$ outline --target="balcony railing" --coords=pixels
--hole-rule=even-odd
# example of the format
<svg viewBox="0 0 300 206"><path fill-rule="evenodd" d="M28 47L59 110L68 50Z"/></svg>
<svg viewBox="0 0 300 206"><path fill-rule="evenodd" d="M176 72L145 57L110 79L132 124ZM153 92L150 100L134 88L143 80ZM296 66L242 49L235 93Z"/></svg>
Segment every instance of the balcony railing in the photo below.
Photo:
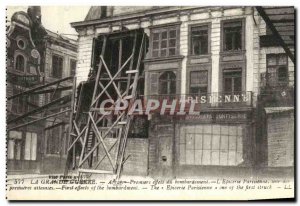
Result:
<svg viewBox="0 0 300 206"><path fill-rule="evenodd" d="M212 108L233 108L248 107L252 107L252 92L250 91L243 91L243 92L221 93L217 93L195 94L189 94L155 95L151 95L143 96L139 97L145 100L153 99L157 100L161 103L166 100L169 106L171 104L173 100L177 100L178 104L181 101L185 101L186 107L185 109L188 109L192 102L193 101L195 105L195 110L200 110Z"/></svg>
<svg viewBox="0 0 300 206"><path fill-rule="evenodd" d="M288 75L279 75L278 72L270 73L262 73L261 76L261 87L277 88L286 87L290 87L294 86L294 73L295 72L291 71L286 74Z"/></svg>

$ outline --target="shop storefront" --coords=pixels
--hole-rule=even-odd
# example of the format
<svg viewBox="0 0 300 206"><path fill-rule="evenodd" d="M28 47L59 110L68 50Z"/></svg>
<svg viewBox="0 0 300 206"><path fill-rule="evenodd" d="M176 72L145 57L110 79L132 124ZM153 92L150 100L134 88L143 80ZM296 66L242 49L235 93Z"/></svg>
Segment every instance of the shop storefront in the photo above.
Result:
<svg viewBox="0 0 300 206"><path fill-rule="evenodd" d="M168 175L179 176L200 176L206 172L210 172L211 168L217 168L212 172L217 175L225 170L231 171L237 168L252 168L253 158L253 153L255 146L253 138L253 131L252 118L253 111L251 110L233 111L211 111L203 112L199 115L189 115L179 118L173 117L157 120L152 126L153 130L150 130L149 165L149 173L153 175L164 176ZM151 165L151 158L153 163Z"/></svg>

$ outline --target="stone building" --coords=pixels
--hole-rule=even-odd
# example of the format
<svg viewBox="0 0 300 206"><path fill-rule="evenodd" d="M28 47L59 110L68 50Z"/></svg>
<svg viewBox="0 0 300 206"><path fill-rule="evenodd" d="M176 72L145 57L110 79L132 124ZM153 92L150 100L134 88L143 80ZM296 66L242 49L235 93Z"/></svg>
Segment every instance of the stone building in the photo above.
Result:
<svg viewBox="0 0 300 206"><path fill-rule="evenodd" d="M143 97L148 98L166 98L183 97L200 101L200 115L196 116L186 115L180 118L175 116L155 114L150 118L147 138L143 139L133 138L129 139L127 152L131 154L128 161L124 166L124 170L131 174L138 172L145 175L161 175L165 176L230 174L234 171L241 174L252 173L256 165L263 167L272 166L280 166L285 167L293 165L293 154L288 154L293 148L291 141L294 137L293 133L286 135L284 151L278 151L289 163L282 161L277 164L267 164L277 150L276 140L271 140L274 131L274 127L267 126L268 137L263 131L257 132L262 124L263 119L268 119L268 124L279 124L269 116L270 110L266 104L260 107L260 111L265 112L267 117L257 117L257 105L262 101L261 96L263 90L263 73L273 73L273 80L285 81L285 86L294 86L294 64L280 44L265 44L267 35L272 36L265 21L255 7L159 7L155 6L131 7L98 6L91 7L84 21L71 23L79 35L77 75L78 82L86 81L96 67L101 48L96 40L122 31L130 31L142 29L149 41L147 53L143 60L144 68L144 84ZM293 129L293 111L281 118L280 122L289 119L289 130ZM284 10L276 9L280 21L280 15L288 13L294 16L294 8L288 8ZM147 147L138 149L133 146L139 140Z"/></svg>
<svg viewBox="0 0 300 206"><path fill-rule="evenodd" d="M63 37L44 28L41 22L41 11L39 7L29 7L27 13L23 11L15 12L11 18L10 24L7 28L7 54L6 58L7 66L6 70L7 74L7 98L30 89L61 79L65 77L74 76L75 72L77 55L77 42L69 38ZM9 174L22 173L59 173L65 162L64 156L66 155L66 132L68 120L68 114L61 118L41 120L27 126L17 127L27 122L37 120L54 111L50 108L39 113L35 113L15 121L18 118L64 95L65 91L58 89L54 96L50 96L54 93L46 92L37 92L27 95L22 95L7 101L7 123L8 127L7 138L7 170ZM71 86L73 82L63 82L64 86ZM47 90L53 90L57 87L53 85ZM62 108L56 108L56 112Z"/></svg>

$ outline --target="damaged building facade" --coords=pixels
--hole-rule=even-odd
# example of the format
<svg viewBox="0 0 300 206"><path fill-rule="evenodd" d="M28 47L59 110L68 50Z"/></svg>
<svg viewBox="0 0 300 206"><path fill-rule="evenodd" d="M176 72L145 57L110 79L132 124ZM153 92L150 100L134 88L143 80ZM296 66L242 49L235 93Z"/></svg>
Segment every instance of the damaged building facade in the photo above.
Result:
<svg viewBox="0 0 300 206"><path fill-rule="evenodd" d="M134 7L92 6L84 21L71 23L79 34L78 61L76 74L77 82L91 82L97 79L97 68L101 68L102 64L118 77L118 72L131 53L134 44L132 39L126 37L135 34L145 36L145 48L143 52L137 94L137 98L150 99L165 99L184 98L190 100L197 100L200 104L200 114L183 116L152 114L146 117L137 117L133 127L129 133L126 148L126 156L123 167L124 173L156 176L205 175L223 174L235 172L245 174L252 173L256 167L293 167L293 121L293 104L294 68L293 60L282 45L270 42L268 37L277 37L269 28L269 23L255 7L160 7L154 6ZM269 9L267 14L274 15L276 21L284 26L288 21L294 28L294 8ZM288 126L278 133L274 125L288 119ZM112 78L120 92L126 90L126 85L122 87L121 74L119 79ZM115 137L109 136L104 140L112 146ZM109 39L106 53L103 52L105 38ZM278 148L276 141L284 142L284 149ZM270 99L270 92L277 90L277 96ZM291 32L289 45L294 44ZM104 149L109 157L110 149ZM89 146L88 155L93 152ZM112 80L111 75L107 75L108 80ZM275 157L282 160L276 162ZM142 36L137 41L142 42ZM279 102L286 102L283 106ZM88 144L82 141L81 145ZM278 100L276 105L274 99Z"/></svg>
<svg viewBox="0 0 300 206"><path fill-rule="evenodd" d="M76 41L62 36L44 28L41 22L42 15L40 7L33 6L28 8L27 12L21 11L15 12L12 16L7 28L6 39L7 45L6 49L7 53L6 60L7 90L7 174L60 173L65 163L68 131L67 128L69 116L65 114L59 117L54 117L45 119L46 116L62 110L65 107L70 107L70 104L59 105L55 104L56 107L45 106L71 92L64 88L72 88L72 80L61 82L60 86L53 84L51 86L28 92L34 88L37 88L70 76L74 76L75 72L77 56L77 46Z"/></svg>

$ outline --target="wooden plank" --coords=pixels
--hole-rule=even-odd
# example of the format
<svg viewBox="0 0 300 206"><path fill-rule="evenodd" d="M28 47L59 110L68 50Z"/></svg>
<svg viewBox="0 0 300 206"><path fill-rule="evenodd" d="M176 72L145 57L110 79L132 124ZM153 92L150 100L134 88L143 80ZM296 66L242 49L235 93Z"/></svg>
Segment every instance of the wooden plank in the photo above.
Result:
<svg viewBox="0 0 300 206"><path fill-rule="evenodd" d="M294 64L295 64L295 58L293 54L290 50L288 46L287 46L282 38L275 27L274 26L272 22L268 16L265 12L263 8L264 7L258 6L256 8L261 17L262 17L272 32L275 37L277 38L278 42L283 48L286 53Z"/></svg>
<svg viewBox="0 0 300 206"><path fill-rule="evenodd" d="M273 14L294 14L295 12L295 11L294 7L277 7L275 8L265 8L265 11L268 15Z"/></svg>
<svg viewBox="0 0 300 206"><path fill-rule="evenodd" d="M104 135L103 136L102 135L103 141L112 129L113 128L114 128L117 123L122 117L125 113L124 111L117 119L110 127ZM101 144L101 142L97 142L87 155L79 162L79 166L81 166L88 157L88 156L92 154L97 147Z"/></svg>
<svg viewBox="0 0 300 206"><path fill-rule="evenodd" d="M17 94L13 95L9 97L7 97L7 100L10 100L23 95L27 95L35 91L51 86L57 84L61 82L66 81L73 78L74 77L67 77L62 79L61 79L47 84L33 88Z"/></svg>
<svg viewBox="0 0 300 206"><path fill-rule="evenodd" d="M23 124L10 128L8 128L8 131L14 130L19 128L33 124L42 120L57 116L70 111L70 109L69 109L53 114L47 116L36 120L31 121L27 123Z"/></svg>
<svg viewBox="0 0 300 206"><path fill-rule="evenodd" d="M271 21L284 20L293 20L294 22L295 16L290 14L288 15L269 15L269 17Z"/></svg>
<svg viewBox="0 0 300 206"><path fill-rule="evenodd" d="M114 172L112 171L100 170L88 169L84 169L80 168L79 170L78 168L78 172L83 173L89 173L104 174L114 174Z"/></svg>
<svg viewBox="0 0 300 206"><path fill-rule="evenodd" d="M67 124L64 122L60 122L54 125L52 125L50 126L45 128L44 131L52 129L59 126Z"/></svg>
<svg viewBox="0 0 300 206"><path fill-rule="evenodd" d="M131 74L138 73L138 70L130 70L126 71L126 74Z"/></svg>
<svg viewBox="0 0 300 206"><path fill-rule="evenodd" d="M97 169L98 167L105 158L107 156L106 153L105 153L103 157L96 163L96 165L94 169ZM108 149L109 153L112 149L113 147L114 149L114 145L115 146L118 141L119 143L118 139L117 141L115 141L113 145ZM117 158L117 154L115 157ZM116 166L116 162L115 160L115 164ZM118 147L117 148L118 150Z"/></svg>
<svg viewBox="0 0 300 206"><path fill-rule="evenodd" d="M96 135L96 136L101 143L102 141L102 145L108 157L112 167L114 169L115 167L113 163L112 158L107 148L103 138L102 137L93 118L90 112L89 114L92 122L92 126L94 127L94 132Z"/></svg>
<svg viewBox="0 0 300 206"><path fill-rule="evenodd" d="M75 136L77 136L75 140L73 140L72 144L69 146L68 151L72 150L71 149L78 140L84 133L86 129L86 126L85 126L82 131L78 134ZM84 142L80 141L82 145L84 144L82 143Z"/></svg>
<svg viewBox="0 0 300 206"><path fill-rule="evenodd" d="M66 96L65 96L55 100L49 103L38 108L28 112L14 119L7 121L7 124L14 123L17 121L18 121L29 116L42 111L47 108L49 108L49 107L62 101L70 101L70 95Z"/></svg>
<svg viewBox="0 0 300 206"><path fill-rule="evenodd" d="M88 117L87 123L86 127L87 127L84 138L84 140L80 157L79 164L78 166L80 167L84 161L83 160L83 156L85 152L85 147L87 143L87 140L89 135L89 131L91 128L90 118ZM98 66L98 69L95 81L93 93L92 98L92 103L95 99L95 97L97 93L98 85L99 80L102 67L102 63L101 60ZM102 48L100 57L105 54L107 40L107 36L105 34L104 39L104 41L102 45ZM91 109L93 105L93 102L90 107Z"/></svg>
<svg viewBox="0 0 300 206"><path fill-rule="evenodd" d="M130 63L129 70L132 70L134 61L134 57L136 48L137 40L137 32L135 32L134 39L133 47L132 52L133 58L132 58ZM129 72L129 75L127 77L127 83L126 92L127 94L130 88L131 80L131 75Z"/></svg>
<svg viewBox="0 0 300 206"><path fill-rule="evenodd" d="M132 54L126 61L123 65L119 71L118 69L118 72L114 75L113 79L110 79L109 83L105 86L95 99L96 100L93 100L92 104L93 106L102 95L105 91L103 90L107 90L107 89L117 76L123 69L129 61L133 56Z"/></svg>
<svg viewBox="0 0 300 206"><path fill-rule="evenodd" d="M44 90L33 92L29 95L40 94L51 93L55 91L55 89L49 89L48 90ZM56 91L63 91L72 89L72 86L67 86L65 87L61 87L56 89Z"/></svg>
<svg viewBox="0 0 300 206"><path fill-rule="evenodd" d="M120 98L121 98L121 94L119 89L115 83L114 81L114 77L112 77L112 76L109 69L108 68L103 58L103 56L100 56L101 59L105 69L106 69L106 71L110 78L113 80L112 83L115 89L115 90L117 93L119 97Z"/></svg>

